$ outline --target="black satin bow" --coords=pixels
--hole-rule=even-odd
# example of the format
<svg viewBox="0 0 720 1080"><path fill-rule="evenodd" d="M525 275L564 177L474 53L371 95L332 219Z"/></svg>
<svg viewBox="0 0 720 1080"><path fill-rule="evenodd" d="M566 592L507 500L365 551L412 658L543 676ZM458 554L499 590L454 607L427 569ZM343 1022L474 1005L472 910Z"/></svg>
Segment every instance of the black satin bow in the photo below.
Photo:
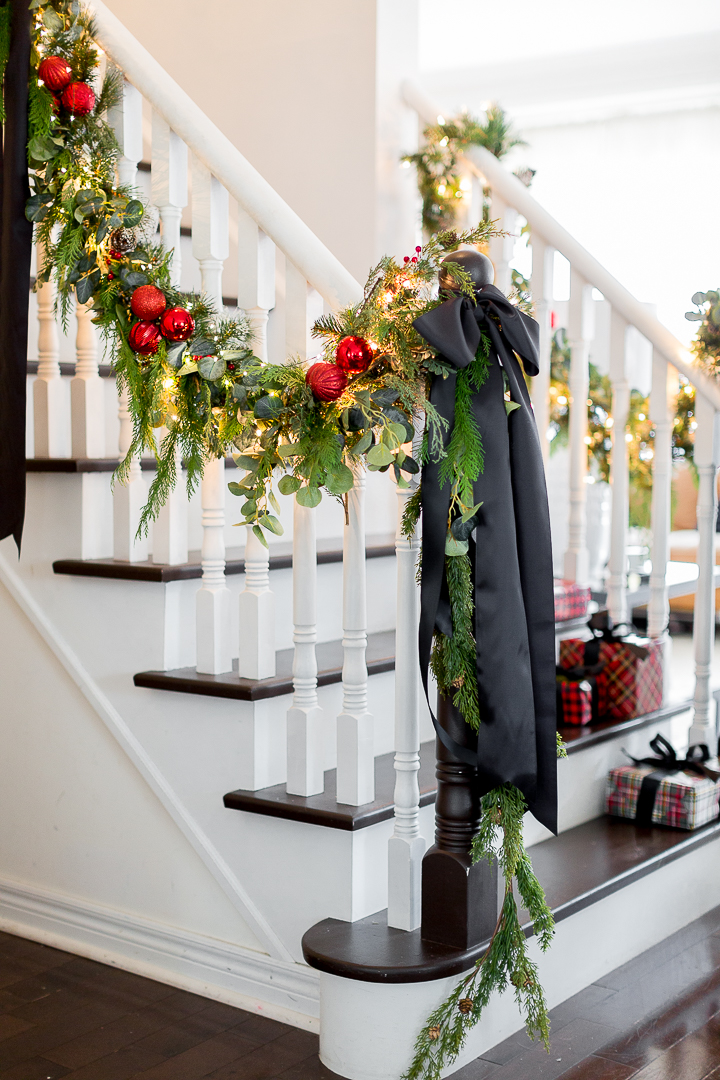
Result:
<svg viewBox="0 0 720 1080"><path fill-rule="evenodd" d="M650 743L650 747L655 753L656 757L638 758L634 757L624 750L627 757L636 765L650 765L657 771L669 772L688 771L713 780L720 780L720 773L706 765L710 758L709 747L705 744L694 744L690 746L684 759L678 758L676 751L669 742L662 734L657 733Z"/></svg>
<svg viewBox="0 0 720 1080"><path fill-rule="evenodd" d="M475 611L476 665L481 720L476 752L456 742L432 716L438 738L457 759L476 767L482 792L509 781L522 791L534 816L553 831L556 827L556 708L553 581L549 519L541 450L531 404L517 355L528 375L538 374L539 327L533 319L518 310L492 285L478 291L476 305L466 298L452 298L414 320L415 329L457 370L467 367L475 357L483 331L492 342L487 381L472 398L473 413L483 441L485 468L474 486L474 503L482 503L474 536L470 539ZM452 634L445 570L445 543L451 495L449 484L441 484L439 461L425 464L422 481L423 546L419 646L422 679L427 693L429 664L434 630ZM429 400L448 424L443 443L448 446L454 424L456 373L434 377ZM503 371L507 377L511 400L520 406L508 416L505 408Z"/></svg>

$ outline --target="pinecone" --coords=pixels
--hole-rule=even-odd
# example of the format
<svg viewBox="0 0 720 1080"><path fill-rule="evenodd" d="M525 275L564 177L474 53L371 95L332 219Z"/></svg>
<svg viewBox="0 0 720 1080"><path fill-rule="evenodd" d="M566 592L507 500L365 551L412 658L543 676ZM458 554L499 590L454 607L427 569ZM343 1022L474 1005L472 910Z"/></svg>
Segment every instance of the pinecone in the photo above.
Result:
<svg viewBox="0 0 720 1080"><path fill-rule="evenodd" d="M440 1037L441 1031L440 1027L436 1026L428 1029L428 1036L430 1040L435 1041Z"/></svg>
<svg viewBox="0 0 720 1080"><path fill-rule="evenodd" d="M121 227L112 232L110 239L112 249L123 254L127 253L135 248L136 244L135 232L131 229Z"/></svg>
<svg viewBox="0 0 720 1080"><path fill-rule="evenodd" d="M459 1010L463 1015L467 1015L471 1013L473 1007L473 1003L472 999L468 998L464 998L459 1001L458 1006Z"/></svg>

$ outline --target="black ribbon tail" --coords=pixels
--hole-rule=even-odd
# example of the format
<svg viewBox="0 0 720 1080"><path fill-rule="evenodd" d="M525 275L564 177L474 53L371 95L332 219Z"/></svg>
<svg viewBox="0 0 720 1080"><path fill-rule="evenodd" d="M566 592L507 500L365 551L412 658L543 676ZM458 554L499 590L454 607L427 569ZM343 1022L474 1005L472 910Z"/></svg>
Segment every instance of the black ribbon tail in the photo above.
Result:
<svg viewBox="0 0 720 1080"><path fill-rule="evenodd" d="M666 771L654 771L643 778L638 798L635 815L636 824L643 827L651 827L655 801L659 787L666 775Z"/></svg>

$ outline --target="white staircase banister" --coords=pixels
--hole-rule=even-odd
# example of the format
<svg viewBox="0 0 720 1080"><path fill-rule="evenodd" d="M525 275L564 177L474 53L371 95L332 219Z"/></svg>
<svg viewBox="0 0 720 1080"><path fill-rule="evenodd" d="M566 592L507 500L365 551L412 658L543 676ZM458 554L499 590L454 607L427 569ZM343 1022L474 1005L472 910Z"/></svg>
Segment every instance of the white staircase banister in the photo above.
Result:
<svg viewBox="0 0 720 1080"><path fill-rule="evenodd" d="M504 167L496 157L483 147L476 146L465 151L465 157L486 179L503 200L518 211L545 242L567 258L574 270L590 284L601 292L615 310L632 325L712 403L716 410L720 408L720 387L695 365L687 348L658 320L559 223L532 197L524 184ZM402 90L405 101L428 124L436 124L440 112L414 83L405 80Z"/></svg>
<svg viewBox="0 0 720 1080"><path fill-rule="evenodd" d="M333 309L357 303L362 297L362 288L340 262L251 165L239 151L126 28L101 0L90 0L96 27L96 39L112 62L116 64L175 132L301 272Z"/></svg>

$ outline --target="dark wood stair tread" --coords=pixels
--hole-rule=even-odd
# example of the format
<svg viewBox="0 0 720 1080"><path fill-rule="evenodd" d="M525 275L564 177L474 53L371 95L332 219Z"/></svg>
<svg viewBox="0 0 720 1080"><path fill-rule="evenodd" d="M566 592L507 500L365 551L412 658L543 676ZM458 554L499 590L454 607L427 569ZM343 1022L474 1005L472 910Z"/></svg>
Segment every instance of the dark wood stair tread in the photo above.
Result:
<svg viewBox="0 0 720 1080"><path fill-rule="evenodd" d="M557 923L720 836L720 821L692 832L662 827L640 828L631 821L603 816L565 832L529 849L535 869ZM421 940L419 930L408 932L388 927L386 910L352 923L331 919L323 920L309 929L303 937L303 955L309 966L341 977L373 982L396 983L424 981L452 976L468 969L489 944L485 942L464 952Z"/></svg>
<svg viewBox="0 0 720 1080"><path fill-rule="evenodd" d="M134 563L111 559L65 559L54 561L53 566L54 573L80 576L111 578L125 580L165 582L200 578L202 574L200 551L189 553L188 562L175 565L156 563L150 560ZM335 538L317 540L317 565L342 562L342 540ZM384 536L367 536L366 541L366 559L395 556L394 539ZM271 545L270 551L270 570L292 568L292 542ZM227 576L245 573L243 549L227 549L225 572Z"/></svg>
<svg viewBox="0 0 720 1080"><path fill-rule="evenodd" d="M224 795L225 808L268 816L283 818L351 832L392 818L395 777L393 752L375 758L375 801L359 806L336 803L336 770L326 770L324 793L309 797L288 795L284 784L254 791L240 789ZM599 743L651 725L687 710L690 701L669 706L662 710L622 722L607 721L584 728L562 728L561 733L566 742L568 754L572 755ZM421 806L434 804L436 793L434 740L421 744L419 781Z"/></svg>

